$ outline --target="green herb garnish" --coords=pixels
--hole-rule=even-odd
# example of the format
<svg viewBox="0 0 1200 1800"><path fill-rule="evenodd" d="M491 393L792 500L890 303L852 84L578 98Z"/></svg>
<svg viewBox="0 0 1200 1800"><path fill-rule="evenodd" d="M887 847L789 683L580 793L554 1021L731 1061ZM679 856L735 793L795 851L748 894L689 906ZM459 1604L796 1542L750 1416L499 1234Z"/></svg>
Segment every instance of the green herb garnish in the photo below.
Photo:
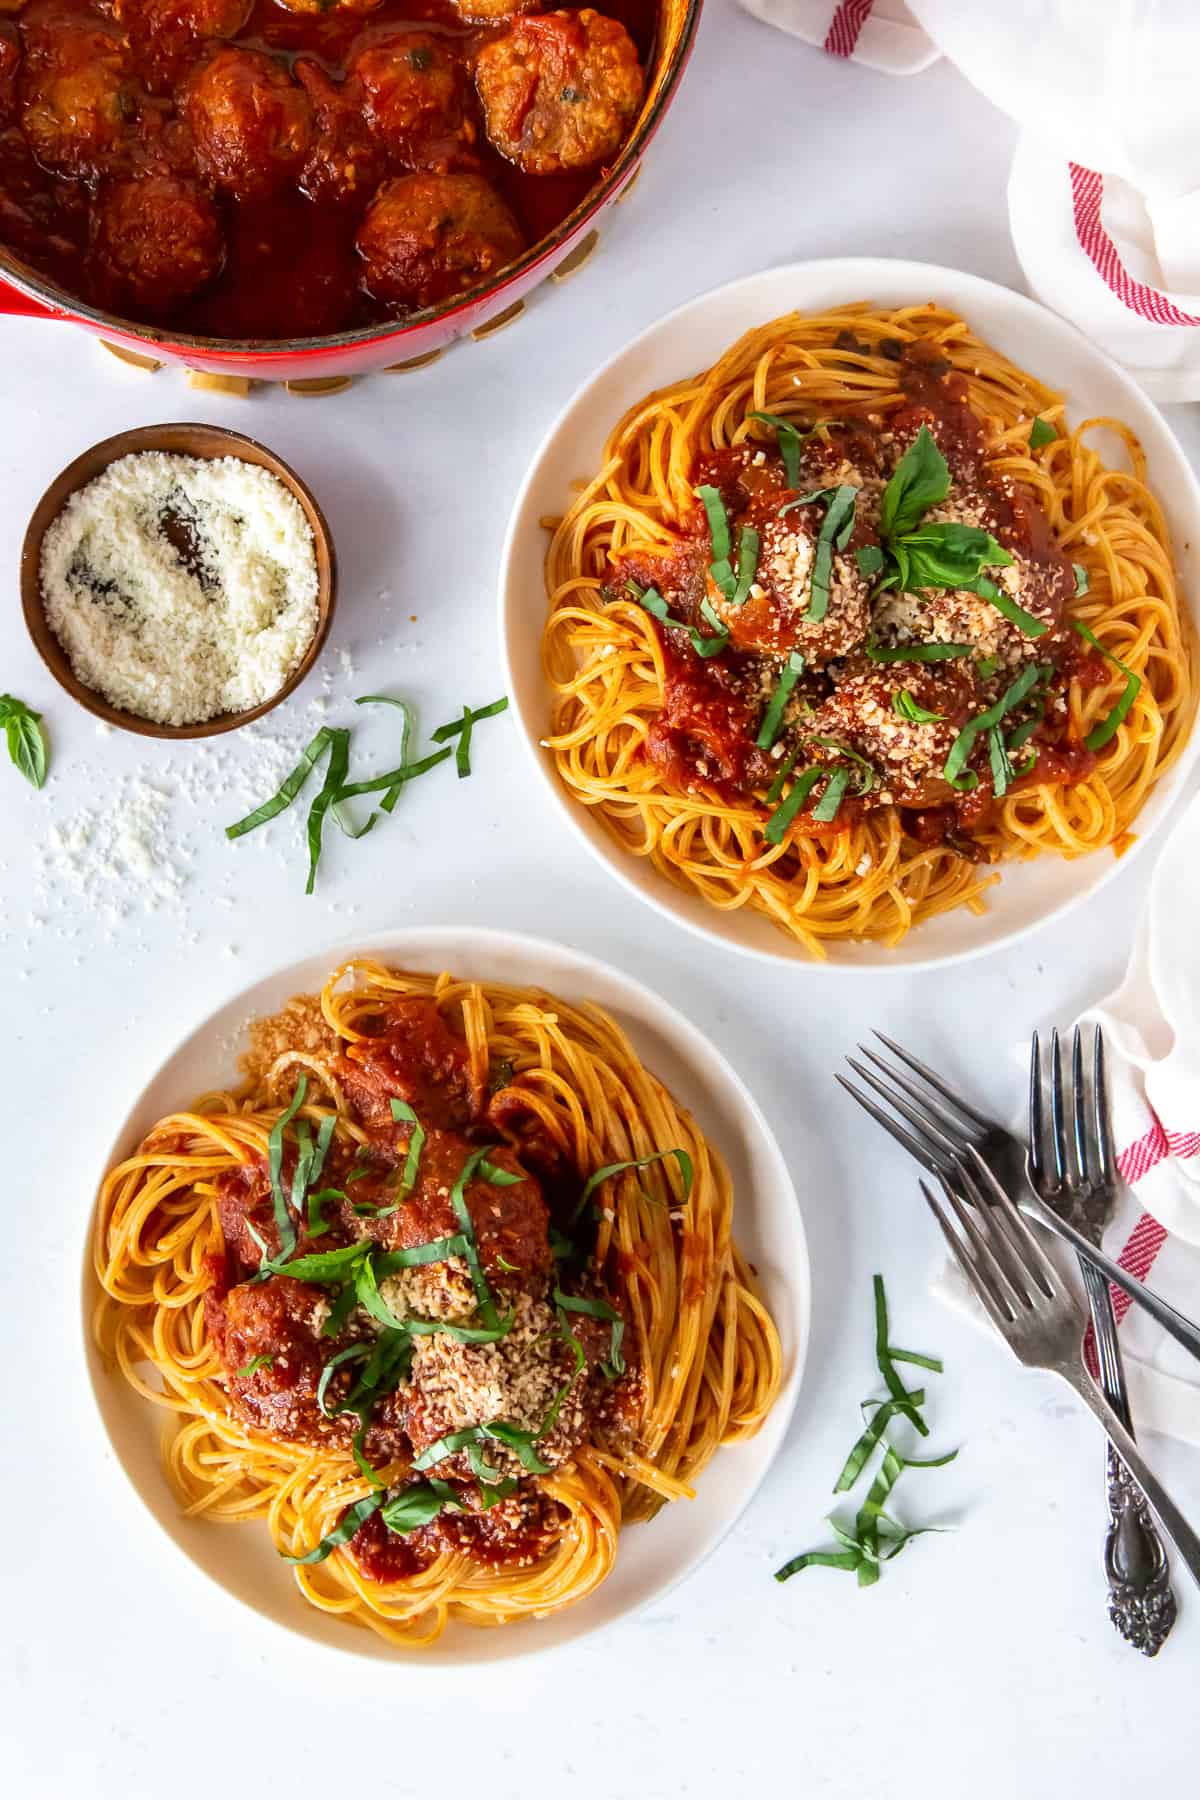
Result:
<svg viewBox="0 0 1200 1800"><path fill-rule="evenodd" d="M682 1180L684 1205L689 1201L694 1177L694 1170L691 1156L679 1146L662 1151L651 1153L641 1158L607 1165L594 1172L588 1179L572 1213L570 1223L574 1224L583 1212L596 1189L609 1178L628 1171L639 1171L657 1162L673 1157L677 1160Z"/></svg>
<svg viewBox="0 0 1200 1800"><path fill-rule="evenodd" d="M1123 693L1109 713L1090 730L1084 740L1085 747L1092 751L1100 750L1110 741L1129 712L1142 684L1142 678L1103 645L1089 626L1080 619L1072 620L1073 629L1088 642L1127 678Z"/></svg>
<svg viewBox="0 0 1200 1800"><path fill-rule="evenodd" d="M749 596L749 591L755 579L760 545L760 534L753 527L743 526L740 531L736 586L729 597L733 605L739 607L745 604Z"/></svg>
<svg viewBox="0 0 1200 1800"><path fill-rule="evenodd" d="M728 562L731 555L731 541L728 517L720 491L712 485L703 485L694 491L704 507L709 527L713 563Z"/></svg>
<svg viewBox="0 0 1200 1800"><path fill-rule="evenodd" d="M360 1500L348 1509L337 1526L321 1540L314 1550L303 1556L283 1555L283 1561L301 1566L315 1564L323 1561L336 1549L350 1541L360 1528L383 1504L383 1494L377 1491Z"/></svg>
<svg viewBox="0 0 1200 1800"><path fill-rule="evenodd" d="M834 548L844 549L854 528L858 489L852 485L846 484L825 492L828 502L818 537L813 564L809 604L804 616L805 621L818 622L824 618L828 607Z"/></svg>
<svg viewBox="0 0 1200 1800"><path fill-rule="evenodd" d="M1090 587L1090 581L1087 569L1081 564L1075 562L1072 566L1075 580L1075 598L1084 597L1088 592Z"/></svg>
<svg viewBox="0 0 1200 1800"><path fill-rule="evenodd" d="M945 500L950 492L950 476L948 466L927 427L922 425L914 441L899 462L884 491L881 504L880 523L881 535L888 538L911 532L929 508Z"/></svg>
<svg viewBox="0 0 1200 1800"><path fill-rule="evenodd" d="M279 1248L275 1262L285 1261L295 1250L297 1241L295 1228L287 1198L283 1190L281 1176L284 1132L304 1103L307 1091L307 1076L301 1075L288 1106L273 1124L268 1140L268 1168L274 1216L279 1240ZM304 1190L302 1185L300 1190L301 1198Z"/></svg>
<svg viewBox="0 0 1200 1800"><path fill-rule="evenodd" d="M824 823L832 822L839 812L845 792L851 777L849 769L835 768L830 774L825 788L813 812L814 820Z"/></svg>
<svg viewBox="0 0 1200 1800"><path fill-rule="evenodd" d="M757 747L769 750L778 738L788 697L805 668L805 659L799 651L791 651L785 666L781 671L776 686L766 710L756 740Z"/></svg>
<svg viewBox="0 0 1200 1800"><path fill-rule="evenodd" d="M568 1295L555 1286L553 1297L556 1308L568 1313L572 1312L597 1318L611 1323L610 1351L608 1359L601 1368L608 1379L614 1379L626 1371L621 1348L625 1325L624 1319L612 1306L603 1300L582 1298Z"/></svg>
<svg viewBox="0 0 1200 1800"><path fill-rule="evenodd" d="M892 703L893 709L897 716L906 721L918 724L943 721L946 716L926 709L916 702L908 688L901 688L893 693Z"/></svg>
<svg viewBox="0 0 1200 1800"><path fill-rule="evenodd" d="M273 1368L275 1358L269 1353L261 1353L253 1357L245 1364L234 1372L236 1377L244 1379L252 1376L262 1368Z"/></svg>
<svg viewBox="0 0 1200 1800"><path fill-rule="evenodd" d="M988 601L1005 617L1019 628L1025 636L1036 637L1044 635L1049 629L1048 623L1040 620L1023 608L1001 588L982 574L973 585L973 590Z"/></svg>
<svg viewBox="0 0 1200 1800"><path fill-rule="evenodd" d="M860 574L868 578L878 573L884 566L884 554L880 546L871 544L860 547L854 553Z"/></svg>
<svg viewBox="0 0 1200 1800"><path fill-rule="evenodd" d="M631 579L626 585L635 600L663 624L687 631L696 653L706 659L721 653L729 642L729 633L707 601L702 603L701 612L718 628L715 637L705 637L698 629L673 616L661 594L654 587L640 589Z"/></svg>
<svg viewBox="0 0 1200 1800"><path fill-rule="evenodd" d="M949 660L973 655L973 646L963 643L945 643L937 642L907 645L896 647L884 647L868 642L864 647L869 660L882 663L895 662L933 662Z"/></svg>
<svg viewBox="0 0 1200 1800"><path fill-rule="evenodd" d="M1056 440L1058 434L1054 426L1039 416L1034 418L1031 426L1028 443L1030 448L1036 450Z"/></svg>
<svg viewBox="0 0 1200 1800"><path fill-rule="evenodd" d="M788 488L795 489L799 483L800 457L802 443L816 427L799 430L794 423L778 415L755 411L747 414L748 418L770 426L775 432L779 451L783 462L785 478Z"/></svg>
<svg viewBox="0 0 1200 1800"><path fill-rule="evenodd" d="M789 791L768 819L764 827L764 839L775 845L782 843L785 835L800 809L824 773L823 769L810 768L801 773L796 779ZM774 785L768 796L768 804L773 797Z"/></svg>
<svg viewBox="0 0 1200 1800"><path fill-rule="evenodd" d="M426 1139L426 1133L411 1106L403 1099L391 1098L390 1105L393 1121L409 1123L413 1128L409 1141L405 1164L397 1191L397 1198L402 1201L414 1191L419 1175L420 1159Z"/></svg>
<svg viewBox="0 0 1200 1800"><path fill-rule="evenodd" d="M329 748L331 739L330 727L323 727L314 737L304 751L300 761L283 782L273 796L241 820L224 830L227 839L235 839L263 825L290 807L302 789L316 764Z"/></svg>
<svg viewBox="0 0 1200 1800"><path fill-rule="evenodd" d="M973 777L968 783L966 766L978 736L999 724L1006 714L1017 706L1049 671L1044 665L1030 664L992 707L968 721L955 739L944 766L944 777L952 785L958 787L964 783L971 788L978 784L978 777Z"/></svg>
<svg viewBox="0 0 1200 1800"><path fill-rule="evenodd" d="M0 695L0 721L3 725L10 760L22 775L37 789L41 789L45 782L48 765L48 750L40 713L34 711L14 695Z"/></svg>
<svg viewBox="0 0 1200 1800"><path fill-rule="evenodd" d="M457 735L459 740L456 752L456 768L459 779L468 777L471 773L470 750L474 725L485 719L496 716L507 710L509 702L506 696L481 708L472 709L464 705L462 718L439 727L431 735L433 741L440 744L447 742Z"/></svg>

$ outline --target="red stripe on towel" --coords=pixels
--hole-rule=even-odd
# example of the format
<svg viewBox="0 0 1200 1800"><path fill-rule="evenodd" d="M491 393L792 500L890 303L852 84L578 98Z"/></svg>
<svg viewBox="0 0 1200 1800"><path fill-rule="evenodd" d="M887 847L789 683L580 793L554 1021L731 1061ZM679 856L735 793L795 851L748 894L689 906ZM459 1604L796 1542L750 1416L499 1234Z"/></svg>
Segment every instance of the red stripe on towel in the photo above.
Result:
<svg viewBox="0 0 1200 1800"><path fill-rule="evenodd" d="M826 52L842 58L849 58L853 53L862 29L873 8L874 0L841 0L833 15L823 47Z"/></svg>
<svg viewBox="0 0 1200 1800"><path fill-rule="evenodd" d="M1200 326L1200 318L1184 313L1161 292L1134 278L1122 262L1118 250L1102 221L1103 175L1071 162L1069 167L1075 228L1079 244L1107 286L1129 310L1153 323L1170 326Z"/></svg>

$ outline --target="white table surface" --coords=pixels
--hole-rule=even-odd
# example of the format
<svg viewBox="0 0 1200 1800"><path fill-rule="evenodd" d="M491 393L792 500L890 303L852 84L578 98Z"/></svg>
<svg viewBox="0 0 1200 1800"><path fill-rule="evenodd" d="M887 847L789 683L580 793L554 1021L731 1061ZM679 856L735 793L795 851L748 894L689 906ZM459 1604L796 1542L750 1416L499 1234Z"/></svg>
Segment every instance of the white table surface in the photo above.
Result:
<svg viewBox="0 0 1200 1800"><path fill-rule="evenodd" d="M9 1418L3 1440L3 1769L13 1796L195 1796L231 1792L428 1794L475 1783L493 1800L560 1790L584 1797L714 1795L756 1778L772 1792L995 1797L1149 1789L1192 1768L1200 1607L1189 1591L1171 1644L1152 1664L1121 1645L1107 1622L1098 1559L1103 1525L1100 1438L1077 1404L927 1299L935 1242L907 1171L831 1087L830 1067L873 1024L908 1036L1009 1104L1020 1077L997 1055L1047 1016L1066 1021L1118 973L1148 869L1130 869L1076 920L1043 930L1028 946L937 977L846 981L708 952L619 890L562 831L527 767L510 719L480 728L473 780L418 783L389 828L358 847L332 841L317 896L307 900L293 827L230 846L220 830L241 808L230 797L187 799L179 750L100 733L46 678L19 625L16 565L25 520L51 476L88 444L124 426L183 417L221 422L265 438L314 483L343 557L342 597L329 653L331 719L357 694L386 686L419 701L427 725L498 692L494 580L509 500L548 422L582 378L668 307L716 283L794 256L883 253L946 262L1019 287L1003 202L1011 127L944 65L902 81L839 64L711 0L692 68L631 202L616 212L587 271L536 298L536 316L415 376L379 378L317 403L262 390L244 401L188 392L178 373L134 374L66 326L1 322L0 547L10 608L0 684L46 711L54 773L40 796L0 769L0 940L10 1176L0 1312ZM719 1040L758 1095L795 1167L811 1241L816 1303L808 1372L789 1440L756 1504L707 1566L651 1613L566 1652L475 1677L374 1667L287 1638L215 1594L130 1506L90 1418L78 1347L77 1274L98 1160L129 1100L178 1036L205 1012L277 963L389 926L449 920L507 925L568 939L654 984ZM906 1515L956 1526L911 1548L872 1592L833 1572L810 1571L779 1588L770 1573L786 1555L821 1542L831 1485L874 1384L869 1277L886 1271L899 1341L944 1353L948 1371L931 1406L939 1444L965 1446L953 1468L907 1478ZM170 831L194 851L180 898L115 920L60 891L39 892L32 866L52 824L106 803L122 777L152 779L169 797ZM1147 1446L1184 1503L1200 1511L1200 1455L1152 1437ZM318 680L291 701L280 731L308 736ZM1176 419L1190 452L1200 455L1195 418ZM384 755L388 734L379 720L363 748Z"/></svg>

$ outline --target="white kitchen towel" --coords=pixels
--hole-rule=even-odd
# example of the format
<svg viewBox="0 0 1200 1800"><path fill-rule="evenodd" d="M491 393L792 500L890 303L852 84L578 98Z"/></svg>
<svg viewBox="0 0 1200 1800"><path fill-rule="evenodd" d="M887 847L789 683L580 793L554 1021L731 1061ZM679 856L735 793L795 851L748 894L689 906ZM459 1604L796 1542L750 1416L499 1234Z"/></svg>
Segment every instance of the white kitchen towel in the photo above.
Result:
<svg viewBox="0 0 1200 1800"><path fill-rule="evenodd" d="M1104 1033L1118 1166L1126 1186L1104 1238L1108 1253L1187 1316L1200 1320L1200 931L1196 929L1195 878L1200 865L1200 795L1175 826L1154 870L1126 976L1116 992L1083 1015L1082 1024L1100 1024ZM1200 1365L1119 1289L1112 1288L1135 1424L1200 1445ZM956 1265L947 1265L935 1276L934 1293L990 1330Z"/></svg>
<svg viewBox="0 0 1200 1800"><path fill-rule="evenodd" d="M1032 292L1127 368L1155 399L1172 403L1200 399L1200 132L1195 125L1195 71L1200 65L1200 3L1189 0L978 0L741 0L748 10L835 55L899 74L914 74L942 54L1021 129L1007 192L1013 242Z"/></svg>

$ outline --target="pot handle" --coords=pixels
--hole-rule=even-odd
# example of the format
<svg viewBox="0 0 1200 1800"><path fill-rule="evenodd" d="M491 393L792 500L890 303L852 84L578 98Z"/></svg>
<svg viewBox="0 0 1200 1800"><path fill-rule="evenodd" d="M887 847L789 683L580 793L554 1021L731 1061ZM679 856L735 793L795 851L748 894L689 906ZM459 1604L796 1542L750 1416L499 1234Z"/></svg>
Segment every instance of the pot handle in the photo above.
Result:
<svg viewBox="0 0 1200 1800"><path fill-rule="evenodd" d="M65 316L60 312L27 295L19 289L9 284L0 277L0 315L23 316L38 318L60 319Z"/></svg>

